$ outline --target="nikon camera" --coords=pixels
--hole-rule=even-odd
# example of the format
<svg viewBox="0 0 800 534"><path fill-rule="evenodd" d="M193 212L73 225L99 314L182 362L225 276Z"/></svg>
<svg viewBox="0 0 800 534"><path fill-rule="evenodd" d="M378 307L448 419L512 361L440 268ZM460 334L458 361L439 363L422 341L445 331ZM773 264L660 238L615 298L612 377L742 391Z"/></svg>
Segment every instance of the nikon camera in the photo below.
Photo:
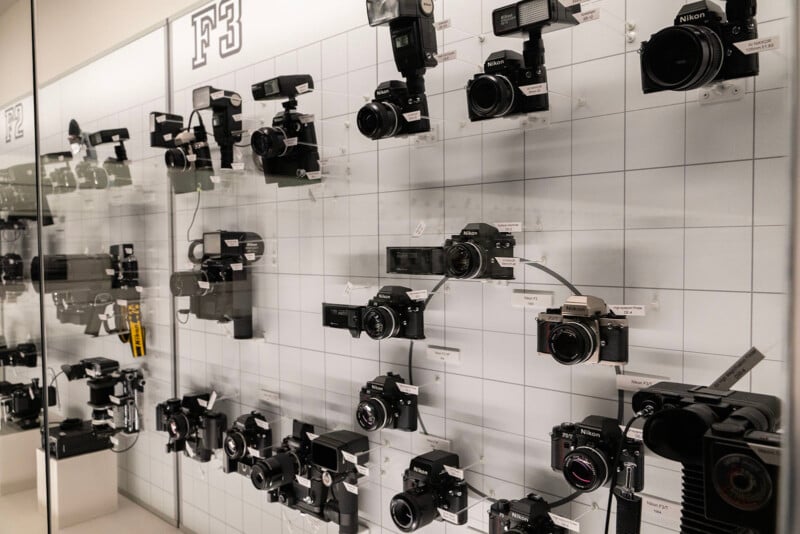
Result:
<svg viewBox="0 0 800 534"><path fill-rule="evenodd" d="M181 399L176 398L170 399L156 406L156 431L167 431L169 437L169 441L166 447L167 453L183 451L186 456L199 462L209 462L214 450L222 447L222 437L227 425L227 418L225 414L211 411L213 407L212 395L216 398L216 394L203 393L186 395Z"/></svg>
<svg viewBox="0 0 800 534"><path fill-rule="evenodd" d="M42 409L46 406L56 406L56 389L52 386L41 388L39 378L34 378L27 384L0 381L0 406L4 422L9 421L22 430L34 429L40 426L39 420Z"/></svg>
<svg viewBox="0 0 800 534"><path fill-rule="evenodd" d="M425 302L412 300L408 294L412 289L398 286L384 286L373 299L368 302L367 306L356 306L322 303L323 326L342 329L348 329L354 338L359 338L362 331L374 340L383 340L391 338L424 339L424 318Z"/></svg>
<svg viewBox="0 0 800 534"><path fill-rule="evenodd" d="M747 55L737 48L735 44L759 38L756 19L757 0L727 0L724 11L716 4L708 0L701 0L683 6L675 19L674 26L663 29L641 44L642 89L645 94L669 90L682 91L696 89L713 82L755 76L759 74L759 55L755 53Z"/></svg>
<svg viewBox="0 0 800 534"><path fill-rule="evenodd" d="M549 309L538 316L538 350L540 354L551 355L559 364L568 365L587 363L613 365L625 365L628 361L628 320L609 311L605 302L601 299L591 296L571 296L560 309Z"/></svg>
<svg viewBox="0 0 800 534"><path fill-rule="evenodd" d="M311 449L311 438L314 432L314 426L294 419L292 434L284 438L280 444L269 457L255 462L251 470L251 481L257 490L269 491L268 502L279 502L288 506L290 502L294 502L293 484L296 480L296 475L307 476L306 470Z"/></svg>
<svg viewBox="0 0 800 534"><path fill-rule="evenodd" d="M184 128L182 116L159 112L151 112L150 117L150 131L151 147L166 148L165 157L165 163L174 194L192 193L201 190L214 190L214 185L211 178L214 172L213 163L206 129L202 124L197 126Z"/></svg>
<svg viewBox="0 0 800 534"><path fill-rule="evenodd" d="M252 475L252 470L255 463L270 456L272 441L272 433L269 424L264 416L258 412L254 411L243 415L236 420L231 428L227 430L223 442L223 450L225 454L222 459L222 466L225 473L237 472L249 479Z"/></svg>
<svg viewBox="0 0 800 534"><path fill-rule="evenodd" d="M565 529L555 525L549 515L550 508L547 502L539 496L532 493L523 499L511 501L503 499L494 502L489 509L489 534L568 534Z"/></svg>
<svg viewBox="0 0 800 534"><path fill-rule="evenodd" d="M251 136L251 144L254 155L260 159L267 183L276 183L280 187L315 184L321 181L320 158L313 115L302 114L297 111L297 96L314 91L314 81L310 75L296 75L292 76L282 76L252 85L252 93L256 102L284 98L289 99L283 103L284 111L273 117L272 126L254 131Z"/></svg>
<svg viewBox="0 0 800 534"><path fill-rule="evenodd" d="M402 377L389 372L385 375L377 377L372 381L368 382L360 391L360 400L356 413L356 419L360 427L367 431L376 431L388 428L412 432L417 430L418 406L418 395L406 389L406 383Z"/></svg>
<svg viewBox="0 0 800 534"><path fill-rule="evenodd" d="M446 275L451 278L460 279L481 279L514 280L514 266L503 265L503 259L513 258L516 241L512 234L500 231L493 226L483 223L473 223L467 225L459 235L455 235L446 241L444 247L387 247L387 272L393 274L416 275Z"/></svg>

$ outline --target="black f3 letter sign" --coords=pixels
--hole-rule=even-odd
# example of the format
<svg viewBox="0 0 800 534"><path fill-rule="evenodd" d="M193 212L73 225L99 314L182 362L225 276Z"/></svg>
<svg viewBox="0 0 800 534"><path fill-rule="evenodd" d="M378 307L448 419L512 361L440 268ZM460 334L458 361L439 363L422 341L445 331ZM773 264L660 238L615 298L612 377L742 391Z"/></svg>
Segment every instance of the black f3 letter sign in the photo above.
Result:
<svg viewBox="0 0 800 534"><path fill-rule="evenodd" d="M5 133L5 142L10 143L16 139L20 139L24 136L23 125L23 103L18 103L4 111L6 124Z"/></svg>
<svg viewBox="0 0 800 534"><path fill-rule="evenodd" d="M201 68L207 64L207 53L212 43L212 36L220 25L224 25L224 33L218 38L219 44L219 54L222 59L240 52L242 45L241 4L242 0L220 0L198 11L192 15L192 22L194 33L194 48L193 69Z"/></svg>

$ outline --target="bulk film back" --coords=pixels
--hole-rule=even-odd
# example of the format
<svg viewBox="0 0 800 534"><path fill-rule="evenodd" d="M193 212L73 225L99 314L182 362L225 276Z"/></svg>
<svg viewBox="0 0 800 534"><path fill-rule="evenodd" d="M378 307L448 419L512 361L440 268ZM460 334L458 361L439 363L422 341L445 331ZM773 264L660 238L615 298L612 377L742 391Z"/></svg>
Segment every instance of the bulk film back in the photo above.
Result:
<svg viewBox="0 0 800 534"><path fill-rule="evenodd" d="M142 514L135 529L163 520L189 533L389 532L777 534L787 394L791 161L792 12L788 2L643 0L370 0L273 2L218 0L192 6L159 28L39 86L41 192L51 219L42 221L42 250L10 247L24 267L18 283L44 310L48 382L24 387L29 417L7 415L19 427L33 425L52 394L48 427L37 442L40 470L48 458L50 525L123 529L119 510ZM27 325L29 313L4 307L3 318Z"/></svg>

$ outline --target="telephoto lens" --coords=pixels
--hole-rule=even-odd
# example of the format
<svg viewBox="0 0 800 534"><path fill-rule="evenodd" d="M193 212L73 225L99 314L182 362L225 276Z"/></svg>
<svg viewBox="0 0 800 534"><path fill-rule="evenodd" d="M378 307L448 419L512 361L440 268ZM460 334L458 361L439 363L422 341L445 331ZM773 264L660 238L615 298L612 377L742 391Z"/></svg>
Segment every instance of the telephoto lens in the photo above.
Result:
<svg viewBox="0 0 800 534"><path fill-rule="evenodd" d="M724 57L724 48L720 37L712 30L706 26L680 25L664 29L652 36L648 44L642 51L641 61L643 69L649 78L665 90L692 90L706 85L714 80L722 68Z"/></svg>

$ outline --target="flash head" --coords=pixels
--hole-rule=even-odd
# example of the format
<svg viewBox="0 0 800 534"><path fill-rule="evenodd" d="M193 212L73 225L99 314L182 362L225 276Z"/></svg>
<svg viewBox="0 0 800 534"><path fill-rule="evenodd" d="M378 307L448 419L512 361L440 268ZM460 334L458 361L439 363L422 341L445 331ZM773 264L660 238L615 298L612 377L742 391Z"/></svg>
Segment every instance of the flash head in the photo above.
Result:
<svg viewBox="0 0 800 534"><path fill-rule="evenodd" d="M226 107L236 107L241 106L242 100L240 94L230 91L216 89L211 86L205 86L194 89L193 94L193 110L212 109L216 109Z"/></svg>
<svg viewBox="0 0 800 534"><path fill-rule="evenodd" d="M284 98L293 99L298 96L314 90L314 82L311 75L304 74L300 75L280 76L265 81L253 84L251 88L254 100L258 101L279 99Z"/></svg>
<svg viewBox="0 0 800 534"><path fill-rule="evenodd" d="M370 26L377 26L388 23L394 20L404 18L416 18L422 16L432 16L434 9L434 4L433 0L366 0L367 12Z"/></svg>
<svg viewBox="0 0 800 534"><path fill-rule="evenodd" d="M579 21L573 16L581 11L580 3L566 8L559 0L522 0L493 11L493 28L496 36L514 36L527 37L531 32L552 31L576 25Z"/></svg>

